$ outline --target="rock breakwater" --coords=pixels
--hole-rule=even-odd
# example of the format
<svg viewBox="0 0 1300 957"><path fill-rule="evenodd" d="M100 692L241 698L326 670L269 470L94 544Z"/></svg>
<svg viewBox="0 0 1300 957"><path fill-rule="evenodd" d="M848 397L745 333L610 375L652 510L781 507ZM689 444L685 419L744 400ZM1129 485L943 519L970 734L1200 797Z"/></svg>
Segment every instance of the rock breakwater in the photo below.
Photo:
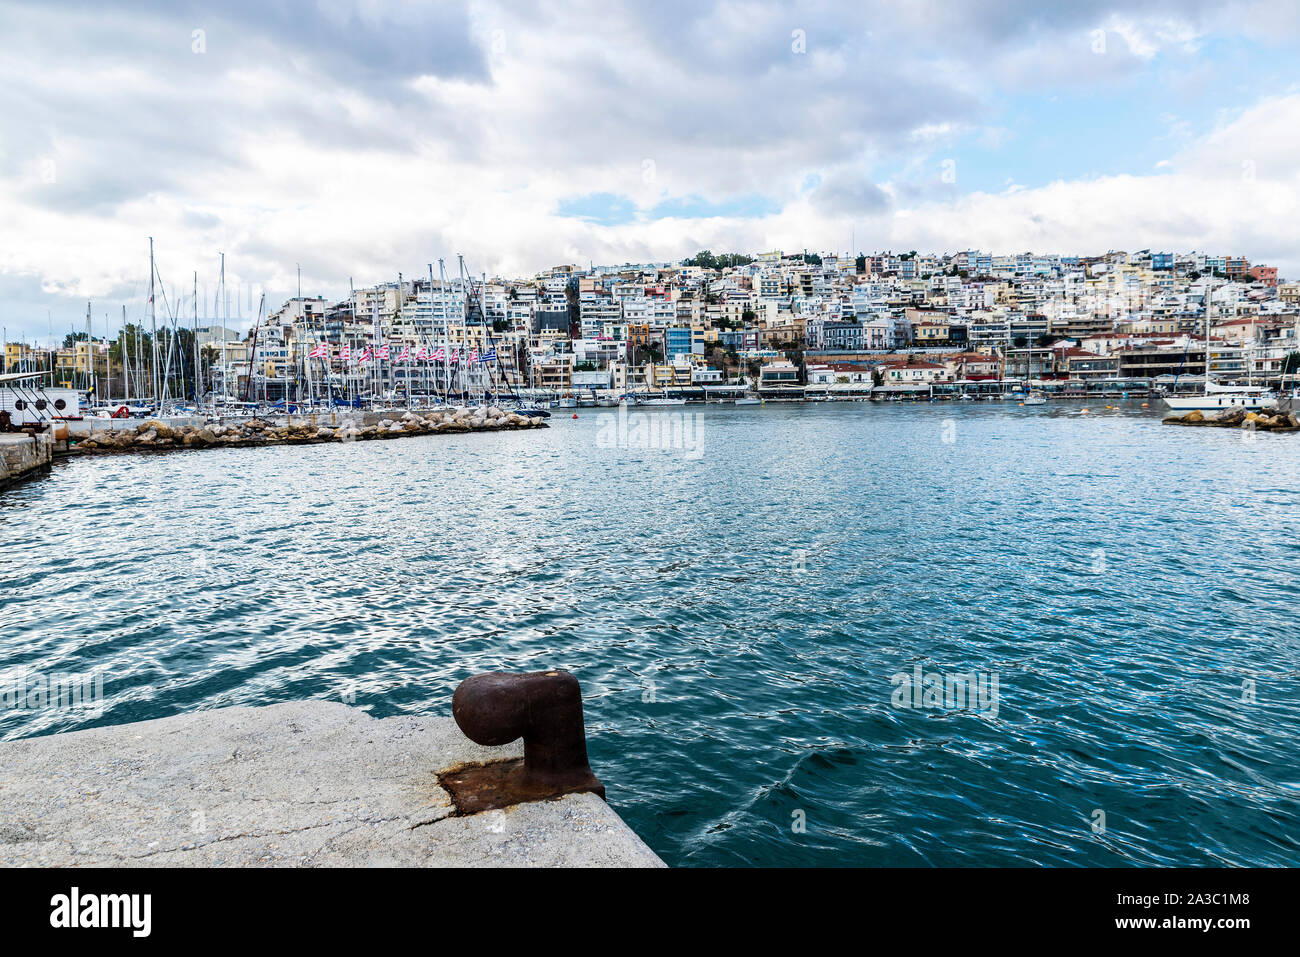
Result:
<svg viewBox="0 0 1300 957"><path fill-rule="evenodd" d="M1300 431L1300 418L1293 412L1281 412L1274 408L1267 408L1256 412L1237 407L1205 413L1197 409L1180 416L1170 416L1163 419L1161 423L1170 425L1201 426L1252 429L1260 431L1291 432Z"/></svg>
<svg viewBox="0 0 1300 957"><path fill-rule="evenodd" d="M76 442L70 451L81 454L220 447L247 447L383 440L419 435L542 428L548 427L542 417L531 417L492 407L458 408L426 412L407 411L386 416L371 424L358 420L334 424L319 424L310 416L307 421L278 425L259 419L228 423L215 422L198 425L172 425L157 419L145 421L134 429L93 432Z"/></svg>

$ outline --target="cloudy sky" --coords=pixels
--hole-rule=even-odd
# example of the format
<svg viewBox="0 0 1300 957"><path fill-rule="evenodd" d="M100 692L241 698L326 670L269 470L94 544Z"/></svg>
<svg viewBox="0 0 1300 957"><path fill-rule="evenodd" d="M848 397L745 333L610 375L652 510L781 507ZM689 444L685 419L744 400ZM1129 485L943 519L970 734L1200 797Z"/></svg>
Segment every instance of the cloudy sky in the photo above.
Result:
<svg viewBox="0 0 1300 957"><path fill-rule="evenodd" d="M885 249L1098 252L1113 248L1200 249L1238 253L1300 275L1300 75L1293 56L1300 20L1295 4L1199 2L1075 2L1060 10L1035 2L882 2L408 3L385 0L85 3L0 1L0 318L11 338L42 339L83 324L87 298L96 324L144 314L151 235L169 300L188 302L197 270L201 314L211 312L219 254L225 251L234 312L247 317L264 289L273 304L294 292L300 263L304 293L340 296L349 286L423 273L431 260L463 254L472 272L519 276L558 262L651 262L713 251Z"/></svg>

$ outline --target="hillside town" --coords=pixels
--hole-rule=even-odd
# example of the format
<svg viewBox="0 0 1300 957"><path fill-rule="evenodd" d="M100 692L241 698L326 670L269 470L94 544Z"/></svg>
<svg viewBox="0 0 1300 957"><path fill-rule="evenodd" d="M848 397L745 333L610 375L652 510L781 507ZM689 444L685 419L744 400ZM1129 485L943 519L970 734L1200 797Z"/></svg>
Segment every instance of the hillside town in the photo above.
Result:
<svg viewBox="0 0 1300 957"><path fill-rule="evenodd" d="M1000 396L1023 386L1067 396L1142 394L1202 387L1206 375L1219 382L1279 382L1300 369L1300 282L1280 281L1277 268L1240 257L1141 251L1087 257L1023 254L998 256L972 250L942 256L889 252L851 256L773 251L754 256L703 252L682 262L624 266L556 266L527 279L429 275L357 288L341 301L295 296L246 328L184 312L114 329L73 332L56 351L7 341L4 371L52 369L55 384L92 390L97 399L238 399L267 402L400 400L477 391L583 404L660 396L699 402L757 396L765 400Z"/></svg>

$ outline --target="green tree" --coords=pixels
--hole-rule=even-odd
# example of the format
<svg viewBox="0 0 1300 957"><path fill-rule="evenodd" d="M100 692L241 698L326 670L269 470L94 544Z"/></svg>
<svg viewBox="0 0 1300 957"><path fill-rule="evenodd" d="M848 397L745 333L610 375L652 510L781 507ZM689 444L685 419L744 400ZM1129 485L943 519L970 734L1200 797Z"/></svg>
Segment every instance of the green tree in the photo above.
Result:
<svg viewBox="0 0 1300 957"><path fill-rule="evenodd" d="M693 257L682 261L683 266L693 266L701 268L719 270L748 264L753 261L752 257L741 254L733 253L716 256L709 250L702 250Z"/></svg>

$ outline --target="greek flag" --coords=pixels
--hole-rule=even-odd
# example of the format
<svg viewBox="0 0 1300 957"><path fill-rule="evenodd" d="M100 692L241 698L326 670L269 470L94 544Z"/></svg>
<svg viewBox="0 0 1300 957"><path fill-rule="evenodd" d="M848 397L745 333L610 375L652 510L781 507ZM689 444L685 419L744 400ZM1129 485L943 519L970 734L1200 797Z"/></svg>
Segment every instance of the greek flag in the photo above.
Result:
<svg viewBox="0 0 1300 957"><path fill-rule="evenodd" d="M497 353L494 348L480 355L477 361L481 363L486 363L495 360L497 357Z"/></svg>

